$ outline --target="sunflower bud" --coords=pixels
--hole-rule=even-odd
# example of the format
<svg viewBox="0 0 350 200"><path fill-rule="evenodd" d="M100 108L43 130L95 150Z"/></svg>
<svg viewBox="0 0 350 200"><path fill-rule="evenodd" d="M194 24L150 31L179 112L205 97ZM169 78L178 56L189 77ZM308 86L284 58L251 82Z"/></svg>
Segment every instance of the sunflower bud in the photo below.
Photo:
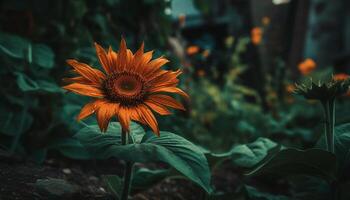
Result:
<svg viewBox="0 0 350 200"><path fill-rule="evenodd" d="M301 85L296 84L296 88L294 91L295 94L301 95L308 99L312 99L316 100L325 101L329 100L334 99L339 96L346 94L349 89L350 85L350 80L349 78L344 80L335 80L333 77L331 80L327 82L323 82L323 84L320 80L317 84L311 80L309 84L299 84Z"/></svg>

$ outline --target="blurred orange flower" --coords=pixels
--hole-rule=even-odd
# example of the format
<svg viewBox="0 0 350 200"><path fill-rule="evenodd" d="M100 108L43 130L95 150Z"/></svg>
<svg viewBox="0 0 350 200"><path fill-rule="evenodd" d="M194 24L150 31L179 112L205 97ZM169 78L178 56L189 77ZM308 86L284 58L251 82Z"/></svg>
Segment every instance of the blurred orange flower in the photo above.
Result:
<svg viewBox="0 0 350 200"><path fill-rule="evenodd" d="M185 25L186 19L186 15L184 14L180 14L178 17L179 26L182 27L186 26Z"/></svg>
<svg viewBox="0 0 350 200"><path fill-rule="evenodd" d="M333 77L334 80L338 81L342 81L347 79L350 78L350 75L343 73L337 73L339 74L335 74ZM350 97L350 90L344 95Z"/></svg>
<svg viewBox="0 0 350 200"><path fill-rule="evenodd" d="M288 84L288 86L287 84L285 88L288 93L293 93L295 89L296 88L294 84Z"/></svg>
<svg viewBox="0 0 350 200"><path fill-rule="evenodd" d="M266 16L262 18L262 24L265 26L269 25L271 20L270 19L270 18Z"/></svg>
<svg viewBox="0 0 350 200"><path fill-rule="evenodd" d="M201 69L197 71L197 75L200 77L201 77L205 76L206 72L203 70Z"/></svg>
<svg viewBox="0 0 350 200"><path fill-rule="evenodd" d="M251 40L254 45L259 45L261 43L263 32L261 28L259 27L254 27L251 31Z"/></svg>
<svg viewBox="0 0 350 200"><path fill-rule="evenodd" d="M333 77L333 79L338 81L345 80L350 77L348 74L342 73L337 73L339 74L335 74Z"/></svg>
<svg viewBox="0 0 350 200"><path fill-rule="evenodd" d="M310 58L306 59L298 65L298 68L299 70L302 75L307 75L311 73L316 68L316 64L314 60Z"/></svg>
<svg viewBox="0 0 350 200"><path fill-rule="evenodd" d="M188 55L193 55L199 52L199 50L200 50L198 46L194 45L187 47L186 51Z"/></svg>
<svg viewBox="0 0 350 200"><path fill-rule="evenodd" d="M207 50L203 51L202 55L205 59L206 58L210 55L210 50L206 49Z"/></svg>

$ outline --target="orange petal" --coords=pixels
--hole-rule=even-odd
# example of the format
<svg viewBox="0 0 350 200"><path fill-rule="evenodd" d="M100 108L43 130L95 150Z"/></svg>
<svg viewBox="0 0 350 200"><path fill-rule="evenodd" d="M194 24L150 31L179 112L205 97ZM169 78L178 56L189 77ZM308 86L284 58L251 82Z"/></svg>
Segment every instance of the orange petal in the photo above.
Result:
<svg viewBox="0 0 350 200"><path fill-rule="evenodd" d="M97 84L95 84L89 80L84 77L80 76L76 77L68 78L63 78L62 81L66 83L79 83L87 85L91 85L89 84L97 86Z"/></svg>
<svg viewBox="0 0 350 200"><path fill-rule="evenodd" d="M157 94L149 96L149 97L147 101L149 101L173 108L181 110L185 110L185 109L182 104L177 101L173 98L167 95Z"/></svg>
<svg viewBox="0 0 350 200"><path fill-rule="evenodd" d="M158 76L155 76L147 81L154 87L173 87L177 85L179 81L177 78L177 76L178 76L182 73L181 70L178 70L174 72L172 71L167 71Z"/></svg>
<svg viewBox="0 0 350 200"><path fill-rule="evenodd" d="M153 51L149 51L143 54L143 55L140 62L140 69L143 74L147 72L148 71L148 67L147 65L150 61L152 58L153 52L155 51L151 50Z"/></svg>
<svg viewBox="0 0 350 200"><path fill-rule="evenodd" d="M108 74L111 73L111 66L106 52L100 45L95 42L95 45L97 56L103 68Z"/></svg>
<svg viewBox="0 0 350 200"><path fill-rule="evenodd" d="M97 111L97 119L99 127L102 132L106 132L107 128L111 118L118 112L119 107L119 103L114 103L106 102L102 104Z"/></svg>
<svg viewBox="0 0 350 200"><path fill-rule="evenodd" d="M140 47L136 52L134 55L134 58L132 64L134 66L134 70L137 71L139 71L141 64L140 66L142 59L142 58L144 51L144 43L143 41Z"/></svg>
<svg viewBox="0 0 350 200"><path fill-rule="evenodd" d="M122 105L119 109L118 114L118 119L121 125L123 130L129 132L130 120L130 113L128 108L126 107L122 107Z"/></svg>
<svg viewBox="0 0 350 200"><path fill-rule="evenodd" d="M75 71L85 78L97 84L99 84L101 80L105 78L105 75L100 71L96 69L94 69L88 65L84 63L81 63L75 60L71 59L70 59L66 61L68 62L67 63L73 67Z"/></svg>
<svg viewBox="0 0 350 200"><path fill-rule="evenodd" d="M98 99L94 101L86 104L81 110L78 116L77 115L77 120L79 121L89 116L95 112L103 102L105 102L106 101L102 99Z"/></svg>
<svg viewBox="0 0 350 200"><path fill-rule="evenodd" d="M146 100L145 103L147 106L161 115L170 115L171 113L165 106L154 101Z"/></svg>
<svg viewBox="0 0 350 200"><path fill-rule="evenodd" d="M189 97L187 93L186 93L182 90L176 87L160 87L156 88L152 88L148 91L151 93L167 92L171 93L175 93L180 95L186 99L187 100L189 100Z"/></svg>
<svg viewBox="0 0 350 200"><path fill-rule="evenodd" d="M147 64L147 68L146 75L148 75L155 72L159 69L165 64L169 62L169 60L167 60L167 59L163 57L160 57L151 61Z"/></svg>
<svg viewBox="0 0 350 200"><path fill-rule="evenodd" d="M130 117L132 120L137 121L143 124L148 124L143 120L142 115L142 113L139 107L140 106L137 106L131 109L129 109Z"/></svg>
<svg viewBox="0 0 350 200"><path fill-rule="evenodd" d="M117 66L117 70L119 71L123 71L125 67L127 60L127 50L126 41L122 37L120 44L118 55Z"/></svg>
<svg viewBox="0 0 350 200"><path fill-rule="evenodd" d="M91 86L78 83L73 83L71 84L63 87L63 88L72 92L82 95L93 97L103 97L104 95L102 91L101 90Z"/></svg>
<svg viewBox="0 0 350 200"><path fill-rule="evenodd" d="M151 110L145 105L140 104L138 108L140 109L140 113L142 113L142 118L146 123L158 137L160 134L159 130L158 123Z"/></svg>
<svg viewBox="0 0 350 200"><path fill-rule="evenodd" d="M110 64L111 72L113 72L117 70L117 67L116 67L118 63L117 58L118 60L118 54L112 50L112 47L110 46L108 51L107 56L109 60Z"/></svg>
<svg viewBox="0 0 350 200"><path fill-rule="evenodd" d="M134 56L130 49L127 49L127 53L125 67L124 69L128 71L134 71L134 66L132 64L133 58Z"/></svg>

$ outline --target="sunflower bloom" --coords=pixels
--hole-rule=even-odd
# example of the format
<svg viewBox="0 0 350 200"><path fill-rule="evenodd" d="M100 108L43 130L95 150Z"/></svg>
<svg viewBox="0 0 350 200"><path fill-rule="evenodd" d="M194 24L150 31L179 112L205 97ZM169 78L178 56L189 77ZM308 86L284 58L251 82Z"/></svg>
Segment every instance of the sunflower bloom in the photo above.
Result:
<svg viewBox="0 0 350 200"><path fill-rule="evenodd" d="M124 39L122 39L120 45L119 52L114 52L110 46L108 52L95 42L95 46L98 58L105 72L103 72L88 65L72 59L66 61L78 75L75 77L65 79L70 83L62 88L69 91L94 98L94 100L84 106L77 117L78 121L96 113L97 120L99 127L102 132L106 132L109 123L113 117L116 117L125 131L129 132L130 121L133 120L150 127L155 134L159 136L159 130L157 121L152 111L162 115L168 115L172 113L167 108L172 108L181 110L185 110L182 104L177 101L172 97L163 93L171 93L178 94L188 99L188 95L183 91L177 87L179 81L177 77L181 74L180 70L174 71L164 70L160 68L169 61L163 57L151 60L153 51L144 53L144 44L133 54L127 47Z"/></svg>

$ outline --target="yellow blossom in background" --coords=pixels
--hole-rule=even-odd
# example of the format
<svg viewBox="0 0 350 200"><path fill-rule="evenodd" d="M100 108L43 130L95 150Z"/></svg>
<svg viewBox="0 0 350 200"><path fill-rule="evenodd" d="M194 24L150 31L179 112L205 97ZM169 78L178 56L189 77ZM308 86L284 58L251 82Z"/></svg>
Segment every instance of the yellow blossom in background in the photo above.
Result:
<svg viewBox="0 0 350 200"><path fill-rule="evenodd" d="M316 67L316 64L314 60L310 58L306 59L298 65L298 68L301 74L303 75L307 75L314 71Z"/></svg>
<svg viewBox="0 0 350 200"><path fill-rule="evenodd" d="M259 45L261 43L263 32L261 28L259 27L254 27L251 31L251 40L254 45Z"/></svg>
<svg viewBox="0 0 350 200"><path fill-rule="evenodd" d="M265 26L269 25L271 20L270 19L270 18L266 16L262 18L262 24Z"/></svg>
<svg viewBox="0 0 350 200"><path fill-rule="evenodd" d="M193 55L199 52L199 50L200 50L198 46L194 45L187 47L186 51L188 55Z"/></svg>
<svg viewBox="0 0 350 200"><path fill-rule="evenodd" d="M231 46L233 45L235 38L233 36L229 36L225 38L225 44L227 48L233 47Z"/></svg>

